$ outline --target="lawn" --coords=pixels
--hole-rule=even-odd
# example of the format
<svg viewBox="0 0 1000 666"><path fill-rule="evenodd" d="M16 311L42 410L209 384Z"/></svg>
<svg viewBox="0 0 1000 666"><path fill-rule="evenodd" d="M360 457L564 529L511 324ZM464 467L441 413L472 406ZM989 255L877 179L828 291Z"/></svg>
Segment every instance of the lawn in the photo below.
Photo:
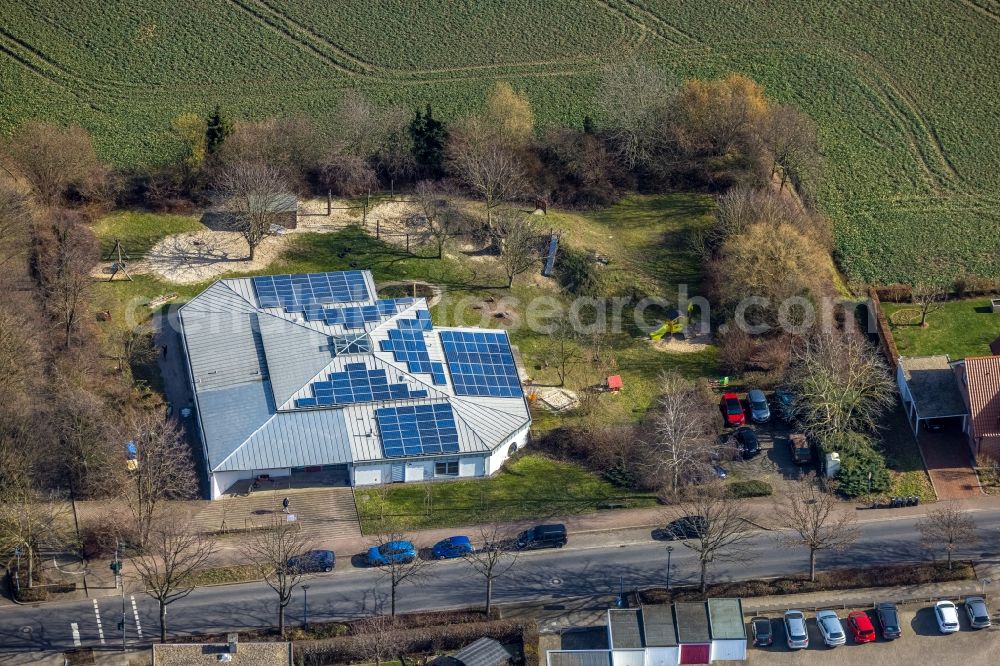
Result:
<svg viewBox="0 0 1000 666"><path fill-rule="evenodd" d="M618 487L573 463L558 461L543 455L530 453L511 458L497 475L484 479L456 480L445 483L405 484L386 486L380 489L359 488L355 495L363 531L369 535L388 524L399 530L410 530L469 525L486 520L516 521L533 519L544 520L552 517L592 512L609 502L630 508L654 506L657 499Z"/></svg>
<svg viewBox="0 0 1000 666"><path fill-rule="evenodd" d="M986 297L950 301L945 303L941 309L930 314L927 319L927 326L923 328L915 324L893 324L893 314L914 307L909 304L883 303L884 312L889 321L899 354L906 356L920 356L946 354L954 361L970 356L990 355L989 344L1000 336L1000 314L991 313L990 299Z"/></svg>
<svg viewBox="0 0 1000 666"><path fill-rule="evenodd" d="M1000 243L1000 127L996 114L1000 84L995 49L1000 37L996 0L888 0L884 2L812 0L726 3L671 0L554 0L537 4L522 0L482 0L473 4L428 0L416 12L407 0L278 3L273 0L207 3L190 0L148 0L129 12L99 0L43 0L6 6L0 63L0 80L19 93L0 107L0 133L31 117L84 125L93 133L100 153L121 167L175 159L177 147L169 120L186 111L206 114L216 104L238 119L304 112L326 129L345 90L359 90L381 105L398 104L413 110L431 102L437 116L449 121L481 103L485 91L495 80L506 80L528 92L540 126L563 124L580 127L588 114L599 127L603 120L597 100L604 66L638 56L677 80L737 72L752 76L778 101L799 106L817 122L827 169L817 195L819 206L836 220L836 257L851 279L888 283L918 276L928 247L958 270L987 276L1000 270L998 253L983 251Z"/></svg>
<svg viewBox="0 0 1000 666"><path fill-rule="evenodd" d="M187 232L200 231L205 229L196 216L155 213L140 211L122 211L102 218L94 224L93 229L100 242L102 259L108 258L115 245L115 240L120 240L128 256L134 260L144 256L164 236Z"/></svg>
<svg viewBox="0 0 1000 666"><path fill-rule="evenodd" d="M918 496L923 501L934 501L936 497L910 426L901 404L897 406L883 418L877 440L885 456L892 478L891 486L885 494L889 496Z"/></svg>

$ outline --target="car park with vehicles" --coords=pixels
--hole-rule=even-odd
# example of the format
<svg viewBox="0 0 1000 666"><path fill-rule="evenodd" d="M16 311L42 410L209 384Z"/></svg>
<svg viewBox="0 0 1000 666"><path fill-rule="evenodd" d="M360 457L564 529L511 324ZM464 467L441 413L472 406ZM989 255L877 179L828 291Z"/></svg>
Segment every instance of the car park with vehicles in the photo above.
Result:
<svg viewBox="0 0 1000 666"><path fill-rule="evenodd" d="M680 540L703 537L706 532L708 524L705 516L695 515L690 515L679 518L669 523L666 527L664 533L665 538L672 540Z"/></svg>
<svg viewBox="0 0 1000 666"><path fill-rule="evenodd" d="M759 647L770 647L773 643L773 633L770 619L766 617L753 617L750 622L753 639L753 645Z"/></svg>
<svg viewBox="0 0 1000 666"><path fill-rule="evenodd" d="M453 536L440 541L433 546L432 550L432 554L435 559L451 559L461 557L475 551L468 536Z"/></svg>
<svg viewBox="0 0 1000 666"><path fill-rule="evenodd" d="M970 596L966 597L964 605L972 628L977 629L989 628L991 624L990 614L984 598L980 596Z"/></svg>
<svg viewBox="0 0 1000 666"><path fill-rule="evenodd" d="M881 602L876 605L876 617L881 630L882 635L885 640L893 640L901 637L901 625L899 619L899 613L896 604L889 602Z"/></svg>
<svg viewBox="0 0 1000 666"><path fill-rule="evenodd" d="M939 631L943 634L948 634L958 632L960 628L957 608L953 602L946 600L941 600L936 603L934 607L934 613Z"/></svg>
<svg viewBox="0 0 1000 666"><path fill-rule="evenodd" d="M299 574L306 573L329 572L333 570L335 566L335 555L333 550L313 550L290 558L287 563L288 571Z"/></svg>
<svg viewBox="0 0 1000 666"><path fill-rule="evenodd" d="M740 455L744 460L749 459L760 453L761 449L759 439L756 433L752 428L746 427L741 427L734 433L733 437Z"/></svg>
<svg viewBox="0 0 1000 666"><path fill-rule="evenodd" d="M568 542L565 524L548 524L533 527L520 533L516 540L515 545L518 550L530 550L548 548L561 548Z"/></svg>
<svg viewBox="0 0 1000 666"><path fill-rule="evenodd" d="M801 611L795 610L786 610L783 616L783 622L786 634L787 645L791 649L795 650L808 648L809 644L809 639L806 624L805 616Z"/></svg>
<svg viewBox="0 0 1000 666"><path fill-rule="evenodd" d="M874 627L867 613L863 611L855 611L848 614L847 619L847 626L856 644L862 644L872 642L876 640L876 636Z"/></svg>
<svg viewBox="0 0 1000 666"><path fill-rule="evenodd" d="M724 393L719 403L724 415L726 424L730 426L741 426L745 424L745 415L742 403L739 397L736 393Z"/></svg>
<svg viewBox="0 0 1000 666"><path fill-rule="evenodd" d="M823 610L817 612L815 616L817 626L823 639L825 644L830 648L846 644L846 635L842 624L836 612L829 610Z"/></svg>
<svg viewBox="0 0 1000 666"><path fill-rule="evenodd" d="M417 555L414 545L409 541L391 541L376 547L370 548L367 553L367 561L370 566L388 566L394 564L405 564L411 562L416 559Z"/></svg>
<svg viewBox="0 0 1000 666"><path fill-rule="evenodd" d="M771 417L770 410L766 396L760 389L752 389L748 394L748 399L751 415L751 420L756 423L765 423L769 421Z"/></svg>

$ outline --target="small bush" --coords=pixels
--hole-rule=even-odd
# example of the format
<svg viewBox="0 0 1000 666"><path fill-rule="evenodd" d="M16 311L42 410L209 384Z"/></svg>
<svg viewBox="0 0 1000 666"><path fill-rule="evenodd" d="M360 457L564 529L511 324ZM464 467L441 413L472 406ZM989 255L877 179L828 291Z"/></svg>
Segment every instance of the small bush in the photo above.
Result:
<svg viewBox="0 0 1000 666"><path fill-rule="evenodd" d="M859 497L868 493L882 493L891 486L891 476L886 466L884 456L873 450L860 449L853 453L841 457L841 468L836 477L839 492L849 498Z"/></svg>
<svg viewBox="0 0 1000 666"><path fill-rule="evenodd" d="M25 603L30 603L44 601L48 598L48 588L41 586L36 586L31 588L26 587L22 587L19 591L15 593L15 599L20 602Z"/></svg>
<svg viewBox="0 0 1000 666"><path fill-rule="evenodd" d="M581 296L589 296L598 295L600 288L600 278L592 257L587 253L577 251L563 244L559 247L555 264L555 275L560 285L569 293Z"/></svg>
<svg viewBox="0 0 1000 666"><path fill-rule="evenodd" d="M728 496L735 499L746 498L770 496L773 490L769 483L759 480L749 480L747 481L735 481L727 485L727 492Z"/></svg>

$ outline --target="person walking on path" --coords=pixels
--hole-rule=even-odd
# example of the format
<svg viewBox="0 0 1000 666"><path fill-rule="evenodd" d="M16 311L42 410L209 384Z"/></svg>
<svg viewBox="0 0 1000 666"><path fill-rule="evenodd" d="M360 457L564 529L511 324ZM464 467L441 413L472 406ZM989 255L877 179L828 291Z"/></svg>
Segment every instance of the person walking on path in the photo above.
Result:
<svg viewBox="0 0 1000 666"><path fill-rule="evenodd" d="M285 497L282 502L283 510L283 512L287 514L289 511L289 506L290 502L288 497Z"/></svg>

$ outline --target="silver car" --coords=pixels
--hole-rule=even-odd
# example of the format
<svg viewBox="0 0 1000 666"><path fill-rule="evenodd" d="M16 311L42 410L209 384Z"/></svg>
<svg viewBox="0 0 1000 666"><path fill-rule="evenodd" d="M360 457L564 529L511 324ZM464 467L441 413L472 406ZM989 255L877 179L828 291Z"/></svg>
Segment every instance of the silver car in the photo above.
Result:
<svg viewBox="0 0 1000 666"><path fill-rule="evenodd" d="M969 618L971 627L975 629L989 628L991 625L990 613L984 598L977 596L970 596L965 599L965 608Z"/></svg>
<svg viewBox="0 0 1000 666"><path fill-rule="evenodd" d="M825 644L830 648L846 644L846 636L841 622L836 612L829 610L824 610L816 613L816 622Z"/></svg>
<svg viewBox="0 0 1000 666"><path fill-rule="evenodd" d="M809 642L804 613L797 610L789 610L784 613L783 621L786 634L787 644L790 649L803 649L808 648Z"/></svg>
<svg viewBox="0 0 1000 666"><path fill-rule="evenodd" d="M757 423L764 423L769 421L771 416L766 396L760 389L752 389L748 394L748 400L750 407L752 420Z"/></svg>

